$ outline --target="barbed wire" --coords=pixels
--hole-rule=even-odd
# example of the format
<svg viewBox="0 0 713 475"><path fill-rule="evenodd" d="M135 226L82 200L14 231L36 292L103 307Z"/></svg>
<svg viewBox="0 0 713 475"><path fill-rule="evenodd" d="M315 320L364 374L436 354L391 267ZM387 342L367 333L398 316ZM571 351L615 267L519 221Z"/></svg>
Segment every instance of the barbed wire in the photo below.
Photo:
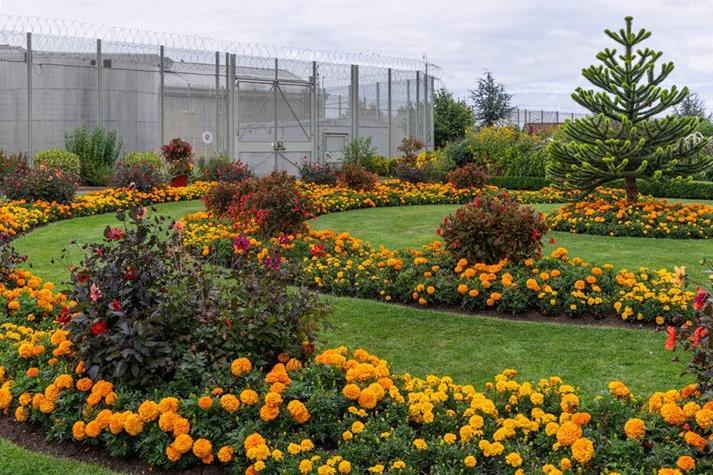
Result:
<svg viewBox="0 0 713 475"><path fill-rule="evenodd" d="M0 14L0 31L16 33L29 33L45 36L44 48L73 50L70 44L74 39L78 43L74 48L81 51L86 48L87 40L100 40L125 45L126 49L130 46L145 47L162 45L177 51L183 51L188 55L202 56L212 54L216 51L233 53L239 56L258 58L277 58L298 61L313 61L337 64L355 64L375 67L417 71L426 69L426 61L381 55L376 53L360 52L347 52L298 48L294 47L220 40L207 37L168 33L112 26L65 19L57 19L27 16ZM428 63L429 75L439 78L443 73L438 66Z"/></svg>

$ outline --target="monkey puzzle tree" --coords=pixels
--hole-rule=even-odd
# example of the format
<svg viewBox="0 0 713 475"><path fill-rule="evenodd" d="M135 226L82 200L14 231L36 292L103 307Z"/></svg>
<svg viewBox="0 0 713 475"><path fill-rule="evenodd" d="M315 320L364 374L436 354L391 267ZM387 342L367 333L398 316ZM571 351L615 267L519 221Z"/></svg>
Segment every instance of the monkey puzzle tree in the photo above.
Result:
<svg viewBox="0 0 713 475"><path fill-rule="evenodd" d="M548 169L548 174L559 188L589 192L598 186L619 179L624 179L628 203L637 201L637 179L657 180L666 177L681 177L704 171L713 165L713 158L699 154L708 141L695 132L699 119L695 117L660 116L664 111L682 102L688 95L688 88L665 88L660 85L675 68L672 62L664 63L656 72L656 62L663 53L648 48L635 50L636 46L650 37L652 33L642 28L637 34L632 31L632 17L625 17L626 27L616 32L604 30L608 36L623 47L623 53L617 55L617 50L607 48L595 56L603 65L592 65L582 70L583 76L602 91L597 92L578 87L572 95L573 100L595 114L563 125L564 140L552 142L549 149L553 160Z"/></svg>

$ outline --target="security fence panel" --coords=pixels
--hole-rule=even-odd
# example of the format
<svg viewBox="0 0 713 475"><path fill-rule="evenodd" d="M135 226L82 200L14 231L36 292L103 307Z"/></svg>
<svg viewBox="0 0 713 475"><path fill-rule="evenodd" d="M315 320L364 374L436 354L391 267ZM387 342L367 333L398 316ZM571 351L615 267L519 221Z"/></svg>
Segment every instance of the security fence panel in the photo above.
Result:
<svg viewBox="0 0 713 475"><path fill-rule="evenodd" d="M352 113L351 96L351 66L347 65L328 63L318 63L318 74L319 94L316 123L318 132L316 137L319 148L320 159L325 163L332 164L341 164L344 146L352 140L351 119Z"/></svg>
<svg viewBox="0 0 713 475"><path fill-rule="evenodd" d="M114 42L101 42L101 115L99 125L103 128L116 131L124 151L143 150L157 150L161 144L160 89L160 57L159 48L145 48Z"/></svg>
<svg viewBox="0 0 713 475"><path fill-rule="evenodd" d="M214 39L116 28L71 21L0 15L0 147L6 151L32 153L49 147L63 147L65 134L76 128L100 126L117 132L125 151L153 150L177 136L191 143L198 158L220 154L246 162L258 175L281 169L295 174L301 161L341 164L344 146L357 137L370 137L380 155L394 155L403 137L418 137L432 145L434 80L440 73L437 67L417 61L369 54L328 52L220 41Z"/></svg>
<svg viewBox="0 0 713 475"><path fill-rule="evenodd" d="M359 103L358 124L360 137L370 137L378 155L389 156L389 131L387 95L388 91L388 68L359 67Z"/></svg>
<svg viewBox="0 0 713 475"><path fill-rule="evenodd" d="M73 39L53 36L33 35L31 79L32 87L31 121L32 127L31 152L49 148L63 148L65 134L79 127L93 127L97 125L100 112L98 108L98 86L101 80L97 63L97 40Z"/></svg>
<svg viewBox="0 0 713 475"><path fill-rule="evenodd" d="M392 117L391 138L392 148L390 156L398 156L398 147L404 138L408 138L411 134L410 131L412 126L411 121L413 114L412 106L410 102L410 94L409 90L411 83L411 72L404 71L392 70L391 100L391 113Z"/></svg>
<svg viewBox="0 0 713 475"><path fill-rule="evenodd" d="M0 150L10 153L14 153L28 150L28 86L28 71L32 66L27 61L27 35L22 33L0 32L0 86L0 137Z"/></svg>

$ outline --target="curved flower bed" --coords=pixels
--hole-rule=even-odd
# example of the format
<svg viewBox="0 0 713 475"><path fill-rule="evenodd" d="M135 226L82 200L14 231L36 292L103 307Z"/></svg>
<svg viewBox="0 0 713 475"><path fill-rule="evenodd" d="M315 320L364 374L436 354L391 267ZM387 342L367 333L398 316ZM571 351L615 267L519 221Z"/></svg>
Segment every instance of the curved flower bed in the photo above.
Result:
<svg viewBox="0 0 713 475"><path fill-rule="evenodd" d="M128 189L118 189L110 188L106 190L78 196L69 204L39 201L34 202L18 201L0 201L0 238L12 238L35 227L55 221L110 212L142 203L153 204L175 201L191 200L201 198L212 185L210 182L197 182L185 187L165 187L156 189L150 192L144 192Z"/></svg>
<svg viewBox="0 0 713 475"><path fill-rule="evenodd" d="M0 333L0 411L18 421L43 426L49 438L105 446L113 456L137 456L154 466L183 468L196 464L219 464L232 473L288 473L315 474L358 473L581 473L711 473L713 461L705 452L713 440L713 402L702 401L695 385L643 397L632 395L623 382L610 381L608 394L586 402L579 397L576 389L555 376L535 382L519 381L515 370L505 370L482 388L458 384L448 377L429 376L424 379L392 373L387 362L361 349L350 353L343 347L323 351L307 362L284 356L260 372L250 359L237 355L229 369L214 375L215 385L181 391L168 385L145 391L125 388L106 380L91 380L74 355L73 345L59 323L71 311L49 285L21 270L5 285L25 296L24 304L6 314Z"/></svg>
<svg viewBox="0 0 713 475"><path fill-rule="evenodd" d="M684 204L646 198L633 205L627 203L620 190L598 190L597 195L586 201L580 201L565 205L549 217L549 222L553 230L607 236L628 236L658 238L689 239L707 239L713 237L713 207L702 204Z"/></svg>
<svg viewBox="0 0 713 475"><path fill-rule="evenodd" d="M467 262L464 258L456 263L438 240L419 249L393 250L382 247L377 248L346 233L339 233L329 230L312 230L305 235L283 236L264 242L234 229L228 221L217 219L204 212L187 216L183 220L186 245L193 247L205 256L214 255L224 261L233 253L251 253L257 259L276 255L301 264L301 278L305 284L334 294L422 305L445 305L474 311L491 310L514 314L536 311L544 315L603 318L618 315L621 319L632 322L647 322L663 325L679 315L692 315L690 304L695 294L681 287L681 276L665 270L655 271L641 268L636 274L625 270L616 271L611 265L595 265L578 258L570 258L566 249L560 248L544 259L510 263L505 260L495 265Z"/></svg>
<svg viewBox="0 0 713 475"><path fill-rule="evenodd" d="M414 184L396 179L392 179L379 182L373 190L356 190L340 185L335 186L300 183L301 189L315 202L318 214L324 214L362 208L392 206L438 204L462 204L472 200L475 195L482 192L491 193L496 193L502 190L494 186L487 186L483 189L459 189L448 183L418 183ZM548 187L536 191L516 190L508 191L522 203L562 203L572 196L565 194Z"/></svg>

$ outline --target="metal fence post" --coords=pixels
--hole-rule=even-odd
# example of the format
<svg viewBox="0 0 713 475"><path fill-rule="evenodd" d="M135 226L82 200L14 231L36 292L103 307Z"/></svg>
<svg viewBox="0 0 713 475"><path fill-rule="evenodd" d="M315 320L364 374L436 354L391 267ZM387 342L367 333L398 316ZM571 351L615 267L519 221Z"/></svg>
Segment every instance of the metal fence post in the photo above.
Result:
<svg viewBox="0 0 713 475"><path fill-rule="evenodd" d="M216 119L215 130L215 151L219 152L221 148L220 145L220 106L221 102L220 97L220 54L217 50L215 53L215 74L216 112L215 121Z"/></svg>
<svg viewBox="0 0 713 475"><path fill-rule="evenodd" d="M351 93L350 102L351 118L352 140L359 138L359 128L358 124L359 118L358 110L359 106L359 78L358 65L351 65Z"/></svg>
<svg viewBox="0 0 713 475"><path fill-rule="evenodd" d="M160 115L159 119L160 123L160 145L166 143L165 138L165 49L163 45L160 45L159 50L160 58L159 69L159 76L160 80L159 89L159 111Z"/></svg>
<svg viewBox="0 0 713 475"><path fill-rule="evenodd" d="M103 61L102 54L101 39L96 39L96 55L97 77L97 127L102 127L102 79Z"/></svg>
<svg viewBox="0 0 713 475"><path fill-rule="evenodd" d="M311 109L310 118L310 128L311 150L312 155L310 158L310 162L315 163L319 162L318 135L318 98L319 100L318 91L318 76L317 61L312 61L312 80L310 88Z"/></svg>
<svg viewBox="0 0 713 475"><path fill-rule="evenodd" d="M388 141L387 139L388 147L388 151L387 158L391 157L393 152L392 135L392 70L390 67L387 72L387 119Z"/></svg>
<svg viewBox="0 0 713 475"><path fill-rule="evenodd" d="M416 71L416 84L415 88L416 96L415 101L416 107L415 114L416 112L415 123L416 136L419 138L424 138L420 136L422 131L421 128L420 98L420 88L421 80L420 71Z"/></svg>
<svg viewBox="0 0 713 475"><path fill-rule="evenodd" d="M279 108L278 110L279 78L279 67L278 58L274 58L274 72L273 95L273 118L274 122L273 131L273 140L274 162L274 171L278 171L278 116Z"/></svg>
<svg viewBox="0 0 713 475"><path fill-rule="evenodd" d="M430 91L431 89L431 96L429 112L430 112L429 117L430 117L429 132L430 134L432 147L435 148L435 98L434 94L435 88L435 79L432 75L430 78L431 84Z"/></svg>
<svg viewBox="0 0 713 475"><path fill-rule="evenodd" d="M406 105L406 133L407 139L411 137L411 90L410 88L411 84L411 80L407 78L406 83L406 94L407 98Z"/></svg>
<svg viewBox="0 0 713 475"><path fill-rule="evenodd" d="M27 73L27 151L28 159L31 165L33 164L32 143L33 138L32 137L32 33L28 32L26 36L26 51Z"/></svg>
<svg viewBox="0 0 713 475"><path fill-rule="evenodd" d="M230 89L230 95L229 106L230 108L228 134L229 156L232 161L237 160L236 151L236 113L235 108L236 86L236 54L230 54L228 58L228 74Z"/></svg>

